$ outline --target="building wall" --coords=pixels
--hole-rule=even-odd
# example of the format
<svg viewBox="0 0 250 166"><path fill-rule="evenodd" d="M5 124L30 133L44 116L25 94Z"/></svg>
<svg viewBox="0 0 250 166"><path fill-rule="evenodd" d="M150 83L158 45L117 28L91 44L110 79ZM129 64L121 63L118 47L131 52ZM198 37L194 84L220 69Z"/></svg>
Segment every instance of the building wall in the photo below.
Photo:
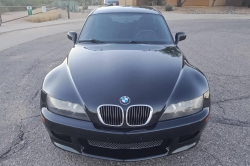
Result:
<svg viewBox="0 0 250 166"><path fill-rule="evenodd" d="M227 0L226 2L226 6L241 6L243 1L241 0Z"/></svg>
<svg viewBox="0 0 250 166"><path fill-rule="evenodd" d="M185 4L184 2L183 5L184 6L209 6L209 4L210 0L186 0ZM166 3L173 6L177 6L177 0L166 0Z"/></svg>
<svg viewBox="0 0 250 166"><path fill-rule="evenodd" d="M186 2L182 5L185 6L209 6L209 0L186 0Z"/></svg>
<svg viewBox="0 0 250 166"><path fill-rule="evenodd" d="M216 0L214 4L214 6L241 6L247 2L244 1L250 1L250 0ZM212 6L213 0L186 0L186 2L182 5L185 6ZM166 3L173 6L177 6L177 0L166 0ZM183 1L185 0L181 0Z"/></svg>
<svg viewBox="0 0 250 166"><path fill-rule="evenodd" d="M225 6L226 2L226 0L216 0L214 4L214 6ZM209 5L210 6L212 6L213 0L210 0Z"/></svg>
<svg viewBox="0 0 250 166"><path fill-rule="evenodd" d="M132 6L137 6L137 0L131 0L132 2Z"/></svg>
<svg viewBox="0 0 250 166"><path fill-rule="evenodd" d="M127 6L137 6L137 1L135 0L119 0L119 5L122 6L126 5Z"/></svg>
<svg viewBox="0 0 250 166"><path fill-rule="evenodd" d="M248 6L248 1L250 4L250 0L216 0L214 4L214 6L239 6L244 5L245 7L247 3ZM186 2L182 5L185 6L212 6L213 0L186 0ZM119 5L123 6L124 4L125 6L125 1L127 6L137 6L148 5L148 1L147 0L119 0ZM177 6L177 0L166 0L166 4L174 6ZM181 0L183 1L185 0Z"/></svg>
<svg viewBox="0 0 250 166"><path fill-rule="evenodd" d="M120 6L124 6L125 4L125 0L119 0L119 4Z"/></svg>
<svg viewBox="0 0 250 166"><path fill-rule="evenodd" d="M250 0L243 0L242 5L243 6L248 6L250 4Z"/></svg>
<svg viewBox="0 0 250 166"><path fill-rule="evenodd" d="M177 0L166 0L166 4L174 6L177 6Z"/></svg>
<svg viewBox="0 0 250 166"><path fill-rule="evenodd" d="M137 6L149 5L148 4L148 0L137 0Z"/></svg>

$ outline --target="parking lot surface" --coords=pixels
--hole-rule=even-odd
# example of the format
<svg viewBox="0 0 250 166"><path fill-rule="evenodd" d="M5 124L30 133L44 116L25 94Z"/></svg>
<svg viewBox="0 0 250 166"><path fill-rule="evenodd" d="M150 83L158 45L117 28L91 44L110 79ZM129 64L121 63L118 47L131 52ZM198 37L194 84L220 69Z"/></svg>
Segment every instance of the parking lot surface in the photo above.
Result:
<svg viewBox="0 0 250 166"><path fill-rule="evenodd" d="M23 165L27 166L42 165L65 165L69 166L78 165L134 165L234 165L250 165L250 72L250 20L182 20L180 21L168 21L171 30L173 34L179 31L187 32L187 39L179 44L181 49L190 62L192 64L204 72L209 82L210 90L212 101L210 120L203 134L199 143L195 148L173 155L154 159L136 162L119 162L96 159L75 154L58 149L51 142L40 117L39 103L41 86L44 78L47 73L62 62L68 54L72 46L72 42L68 40L65 33L61 33L38 39L25 43L0 51L0 131L0 165Z"/></svg>

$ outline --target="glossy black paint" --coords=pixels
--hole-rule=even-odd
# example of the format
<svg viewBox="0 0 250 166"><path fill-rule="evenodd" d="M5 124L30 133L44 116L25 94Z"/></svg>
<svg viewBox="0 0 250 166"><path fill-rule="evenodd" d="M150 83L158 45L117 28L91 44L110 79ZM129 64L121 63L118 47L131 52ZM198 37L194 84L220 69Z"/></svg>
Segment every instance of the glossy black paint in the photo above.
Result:
<svg viewBox="0 0 250 166"><path fill-rule="evenodd" d="M205 118L209 116L210 98L209 93L205 98L203 110L196 114L181 118L160 122L159 121L165 107L179 102L191 100L200 96L209 91L208 83L203 73L189 63L176 44L167 45L133 44L101 43L80 43L74 42L75 45L63 63L48 73L44 80L41 95L41 105L42 115L46 120L45 125L50 135L53 142L59 142L76 150L81 154L81 146L78 139L88 139L119 142L134 142L159 139L171 139L170 148L170 152L182 146L199 141L199 138L206 124ZM150 105L153 109L153 115L151 121L146 125L142 127L128 127L125 122L122 127L112 127L104 125L100 122L97 116L97 107L103 104L112 104L121 106L125 111L130 105L139 104L143 104ZM71 102L86 106L88 115L92 122L89 122L73 119L54 114L48 111L46 107L46 96L49 95L57 99ZM96 14L108 12L143 12L155 14L160 14L157 10L153 9L128 7L108 7L95 10L90 14ZM67 135L73 140L72 145L57 139L52 135L51 131ZM181 144L177 143L180 137L184 135L191 134L196 132L200 133L193 139ZM123 96L129 96L131 100L129 105L121 105L119 99ZM184 40L186 37L185 33L177 33L176 37L176 41ZM70 32L67 36L75 42L75 32ZM82 154L91 156L88 152Z"/></svg>
<svg viewBox="0 0 250 166"><path fill-rule="evenodd" d="M175 36L175 43L176 45L180 42L178 41L182 41L186 39L186 34L183 32L177 32Z"/></svg>
<svg viewBox="0 0 250 166"><path fill-rule="evenodd" d="M63 64L53 70L46 77L43 86L43 90L54 98L81 104L84 102L89 111L88 114L92 122L97 125L105 127L99 120L96 113L98 105L105 104L110 104L121 105L126 110L128 106L122 105L119 102L120 97L125 95L130 97L131 100L130 105L139 104L146 104L152 106L154 110L154 114L151 121L147 126L151 126L156 124L161 116L162 110L166 103L169 104L190 100L200 96L208 90L208 86L205 77L198 71L187 65L183 65L183 59L180 50L174 46L165 46L125 44L77 44L71 51L68 57ZM120 129L125 128L131 128L124 124Z"/></svg>
<svg viewBox="0 0 250 166"><path fill-rule="evenodd" d="M72 31L68 32L67 35L68 39L73 41L74 45L76 44L77 40L77 33Z"/></svg>
<svg viewBox="0 0 250 166"><path fill-rule="evenodd" d="M145 128L145 129L129 131L125 132L113 130L105 130L96 128L91 122L76 120L58 115L55 114L49 111L45 108L42 108L41 113L45 120L45 126L50 136L53 143L56 142L71 148L75 150L80 154L98 158L115 160L130 161L140 160L162 156L169 154L170 154L175 150L179 148L184 146L189 145L195 142L198 143L202 132L206 125L206 118L209 114L209 108L207 107L200 112L196 114L187 117L171 120L160 122L153 128ZM101 148L97 148L90 146L86 143L86 140L93 140L106 142L127 143L145 142L149 141L158 140L164 140L165 144L161 148L155 149L150 149L151 152L148 152L147 149L139 150L112 150ZM64 141L58 138L54 133L57 133L58 135L62 134L70 137L70 141ZM186 141L180 141L184 136L193 134L196 133L198 134ZM131 156L130 153L134 154L140 153L140 156ZM166 146L170 151L166 154Z"/></svg>

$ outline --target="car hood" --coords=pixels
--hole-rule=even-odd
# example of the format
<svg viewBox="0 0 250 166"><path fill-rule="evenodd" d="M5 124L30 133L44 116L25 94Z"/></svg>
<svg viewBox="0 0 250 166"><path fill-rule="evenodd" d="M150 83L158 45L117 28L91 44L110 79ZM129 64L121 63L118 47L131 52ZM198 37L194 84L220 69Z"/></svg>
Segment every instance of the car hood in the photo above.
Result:
<svg viewBox="0 0 250 166"><path fill-rule="evenodd" d="M68 58L68 62L69 70L76 88L85 104L90 111L94 113L99 105L108 104L120 105L125 109L129 106L122 105L118 100L123 96L128 96L131 100L129 105L144 104L152 106L154 110L161 111L169 97L176 83L182 68L182 55L179 49L174 46L162 46L130 44L106 44L84 45L79 44L72 49Z"/></svg>

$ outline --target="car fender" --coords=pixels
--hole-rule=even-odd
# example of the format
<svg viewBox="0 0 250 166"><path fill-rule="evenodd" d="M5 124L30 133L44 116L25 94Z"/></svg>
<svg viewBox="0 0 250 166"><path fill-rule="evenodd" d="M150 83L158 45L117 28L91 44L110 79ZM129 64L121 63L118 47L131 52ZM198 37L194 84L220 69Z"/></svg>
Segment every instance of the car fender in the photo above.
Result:
<svg viewBox="0 0 250 166"><path fill-rule="evenodd" d="M202 73L197 69L190 65L186 62L183 67L180 74L175 86L167 102L166 101L166 106L170 106L168 105L179 103L179 102L191 100L196 98L202 95L209 90L209 87L206 79L203 73Z"/></svg>
<svg viewBox="0 0 250 166"><path fill-rule="evenodd" d="M83 106L83 102L76 88L71 76L69 68L67 64L67 57L62 64L52 70L52 71L47 74L45 78L43 83L42 90L46 93L50 95L50 96L59 100L68 101L73 103L82 104Z"/></svg>

